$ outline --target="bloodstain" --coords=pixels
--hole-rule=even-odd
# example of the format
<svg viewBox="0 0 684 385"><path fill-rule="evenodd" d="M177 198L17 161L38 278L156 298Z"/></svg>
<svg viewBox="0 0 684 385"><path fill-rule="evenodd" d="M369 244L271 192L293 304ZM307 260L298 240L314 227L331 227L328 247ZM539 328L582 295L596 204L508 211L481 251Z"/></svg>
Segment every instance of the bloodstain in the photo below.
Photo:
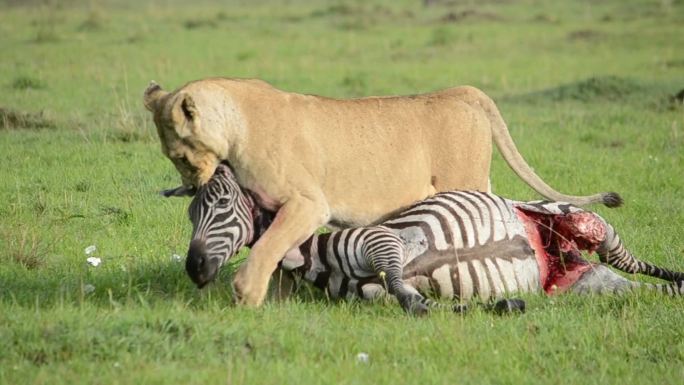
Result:
<svg viewBox="0 0 684 385"><path fill-rule="evenodd" d="M582 250L593 252L605 238L606 232L604 223L594 214L590 212L584 212L565 214L545 214L516 208L516 212L519 218L524 224L531 247L534 249L540 271L540 278L544 291L548 294L556 294L567 290L588 270L592 268L592 264L583 258L581 254Z"/></svg>

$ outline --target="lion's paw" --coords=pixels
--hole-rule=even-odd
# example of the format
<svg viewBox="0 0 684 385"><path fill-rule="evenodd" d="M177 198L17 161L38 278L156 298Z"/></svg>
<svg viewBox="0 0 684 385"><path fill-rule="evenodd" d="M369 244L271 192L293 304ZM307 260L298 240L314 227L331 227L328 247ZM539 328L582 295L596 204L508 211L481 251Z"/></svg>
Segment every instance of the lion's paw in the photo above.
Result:
<svg viewBox="0 0 684 385"><path fill-rule="evenodd" d="M267 292L268 286L268 279L263 282L264 283L257 284L257 282L264 281L259 279L259 277L250 277L245 273L244 269L239 269L232 283L234 300L235 299L238 304L254 307L258 307L262 304Z"/></svg>

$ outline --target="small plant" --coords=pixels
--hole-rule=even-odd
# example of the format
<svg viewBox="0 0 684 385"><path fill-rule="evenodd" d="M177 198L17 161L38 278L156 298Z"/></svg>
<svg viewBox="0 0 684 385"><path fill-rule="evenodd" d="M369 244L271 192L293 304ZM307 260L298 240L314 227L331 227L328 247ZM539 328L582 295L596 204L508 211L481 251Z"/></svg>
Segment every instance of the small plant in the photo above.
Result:
<svg viewBox="0 0 684 385"><path fill-rule="evenodd" d="M133 108L130 100L126 97L119 97L117 92L117 106L118 114L115 123L116 128L114 136L115 140L126 143L145 140L151 140L156 139L156 135L150 126L149 121L146 114L138 109ZM126 82L125 86L126 90L126 95L128 95L128 86Z"/></svg>
<svg viewBox="0 0 684 385"><path fill-rule="evenodd" d="M104 23L104 19L102 13L99 9L95 8L91 8L91 9L86 18L79 26L78 29L80 31L93 31L102 30Z"/></svg>
<svg viewBox="0 0 684 385"><path fill-rule="evenodd" d="M89 181L85 180L78 182L75 187L75 190L79 192L86 192L90 190L91 188L91 184Z"/></svg>
<svg viewBox="0 0 684 385"><path fill-rule="evenodd" d="M250 59L254 57L255 55L256 54L252 51L241 51L236 54L235 59L240 62L242 62Z"/></svg>
<svg viewBox="0 0 684 385"><path fill-rule="evenodd" d="M218 25L217 21L214 19L193 19L189 20L186 20L183 26L187 29L211 28L216 28Z"/></svg>
<svg viewBox="0 0 684 385"><path fill-rule="evenodd" d="M365 94L367 89L367 83L365 75L359 73L351 74L344 77L341 82L341 85L345 88L350 91L351 95L358 96Z"/></svg>
<svg viewBox="0 0 684 385"><path fill-rule="evenodd" d="M215 18L218 21L226 21L231 19L231 15L230 17L225 11L220 11L216 13Z"/></svg>
<svg viewBox="0 0 684 385"><path fill-rule="evenodd" d="M42 24L38 27L34 41L37 43L48 43L55 42L59 40L55 27L49 23L45 23L47 24Z"/></svg>
<svg viewBox="0 0 684 385"><path fill-rule="evenodd" d="M453 37L450 30L444 27L440 27L435 29L434 29L428 42L428 45L433 46L445 46L449 44L453 39Z"/></svg>
<svg viewBox="0 0 684 385"><path fill-rule="evenodd" d="M0 107L0 129L31 128L55 128L56 126L52 120L47 118L43 112L37 113L26 113Z"/></svg>
<svg viewBox="0 0 684 385"><path fill-rule="evenodd" d="M341 4L335 4L323 9L314 10L310 15L312 17L341 16L348 16L358 14L363 11L359 9L345 4L339 3Z"/></svg>
<svg viewBox="0 0 684 385"><path fill-rule="evenodd" d="M32 23L37 27L34 42L36 43L50 43L58 41L59 37L57 32L58 16L58 6L56 1L48 1L46 5L40 8L39 17Z"/></svg>
<svg viewBox="0 0 684 385"><path fill-rule="evenodd" d="M38 79L27 76L20 76L15 78L13 82L11 83L11 87L18 90L35 89L42 89L46 88L45 83Z"/></svg>
<svg viewBox="0 0 684 385"><path fill-rule="evenodd" d="M39 235L26 229L24 229L15 240L10 240L8 254L10 261L18 264L29 270L35 269L41 267L45 261L45 257L48 247L39 236Z"/></svg>

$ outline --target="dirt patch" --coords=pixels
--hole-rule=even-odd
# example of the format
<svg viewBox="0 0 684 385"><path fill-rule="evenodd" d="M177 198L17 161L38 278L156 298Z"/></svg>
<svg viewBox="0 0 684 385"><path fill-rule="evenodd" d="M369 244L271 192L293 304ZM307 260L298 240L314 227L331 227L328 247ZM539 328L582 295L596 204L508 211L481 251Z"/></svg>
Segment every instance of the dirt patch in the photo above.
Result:
<svg viewBox="0 0 684 385"><path fill-rule="evenodd" d="M647 83L634 79L615 76L599 76L538 91L523 94L502 96L499 100L526 103L567 102L598 103L604 102L628 104L657 111L664 111L684 107L684 88L675 94L671 93L671 87L657 83Z"/></svg>
<svg viewBox="0 0 684 385"><path fill-rule="evenodd" d="M460 12L452 11L447 13L438 20L443 23L455 23L467 21L501 21L504 19L497 14L490 12L476 11L478 10L468 9L469 10L458 11Z"/></svg>
<svg viewBox="0 0 684 385"><path fill-rule="evenodd" d="M10 129L33 128L55 128L56 126L54 121L45 116L45 112L35 113L26 113L0 107L0 129Z"/></svg>
<svg viewBox="0 0 684 385"><path fill-rule="evenodd" d="M427 7L436 6L449 7L460 6L474 3L472 1L456 0L422 0L422 6ZM476 2L478 5L489 4L494 4L499 5L511 3L516 0L480 0Z"/></svg>
<svg viewBox="0 0 684 385"><path fill-rule="evenodd" d="M365 74L361 73L353 73L347 75L343 78L339 84L346 90L349 95L357 97L363 95L367 93L367 78Z"/></svg>
<svg viewBox="0 0 684 385"><path fill-rule="evenodd" d="M364 30L383 23L402 23L410 21L415 18L415 14L409 10L396 10L392 8L380 5L368 6L358 5L338 4L314 10L307 15L309 16L302 16L298 19L308 18L313 19L330 19L332 23L337 29L346 30Z"/></svg>
<svg viewBox="0 0 684 385"><path fill-rule="evenodd" d="M535 15L531 20L532 22L541 23L556 24L560 21L558 17L554 15L544 14L546 13L542 13Z"/></svg>
<svg viewBox="0 0 684 385"><path fill-rule="evenodd" d="M310 17L314 17L343 16L350 16L360 14L364 12L362 8L345 4L338 4L336 5L332 5L326 8L315 10L310 13Z"/></svg>
<svg viewBox="0 0 684 385"><path fill-rule="evenodd" d="M679 68L684 67L684 59L680 59L682 60L669 60L664 62L664 66L667 68Z"/></svg>
<svg viewBox="0 0 684 385"><path fill-rule="evenodd" d="M593 41L602 39L606 37L606 34L600 31L589 29L584 29L582 30L578 30L568 33L567 39L573 41Z"/></svg>
<svg viewBox="0 0 684 385"><path fill-rule="evenodd" d="M212 29L218 27L218 22L214 19L193 19L187 20L183 23L185 29L189 29L190 30L194 29L207 28Z"/></svg>
<svg viewBox="0 0 684 385"><path fill-rule="evenodd" d="M240 20L240 17L237 15L229 14L223 11L220 11L215 14L202 17L198 17L187 19L183 22L183 27L188 30L201 29L215 29L219 27L223 24L228 22L232 22Z"/></svg>
<svg viewBox="0 0 684 385"><path fill-rule="evenodd" d="M85 20L77 27L77 31L82 32L93 32L98 31L103 29L104 25L104 17L103 13L99 9L93 8L89 13Z"/></svg>
<svg viewBox="0 0 684 385"><path fill-rule="evenodd" d="M540 100L563 101L572 100L588 102L603 100L606 101L621 101L632 98L641 94L645 91L644 87L635 81L625 78L613 76L606 76L602 77L593 77L580 81L566 84L522 96L522 100Z"/></svg>

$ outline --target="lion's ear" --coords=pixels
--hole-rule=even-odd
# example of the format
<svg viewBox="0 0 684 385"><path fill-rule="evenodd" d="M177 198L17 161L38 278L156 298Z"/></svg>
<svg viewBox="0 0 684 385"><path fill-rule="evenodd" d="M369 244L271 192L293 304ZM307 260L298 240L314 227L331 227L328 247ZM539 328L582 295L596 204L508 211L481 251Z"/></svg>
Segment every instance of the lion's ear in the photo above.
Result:
<svg viewBox="0 0 684 385"><path fill-rule="evenodd" d="M193 122L198 118L198 112L197 108L193 99L189 94L184 94L181 103L181 109L186 119Z"/></svg>
<svg viewBox="0 0 684 385"><path fill-rule="evenodd" d="M158 103L161 99L163 97L169 93L165 91L155 81L151 81L149 85L144 92L143 99L144 106L150 111L153 112L158 108Z"/></svg>

